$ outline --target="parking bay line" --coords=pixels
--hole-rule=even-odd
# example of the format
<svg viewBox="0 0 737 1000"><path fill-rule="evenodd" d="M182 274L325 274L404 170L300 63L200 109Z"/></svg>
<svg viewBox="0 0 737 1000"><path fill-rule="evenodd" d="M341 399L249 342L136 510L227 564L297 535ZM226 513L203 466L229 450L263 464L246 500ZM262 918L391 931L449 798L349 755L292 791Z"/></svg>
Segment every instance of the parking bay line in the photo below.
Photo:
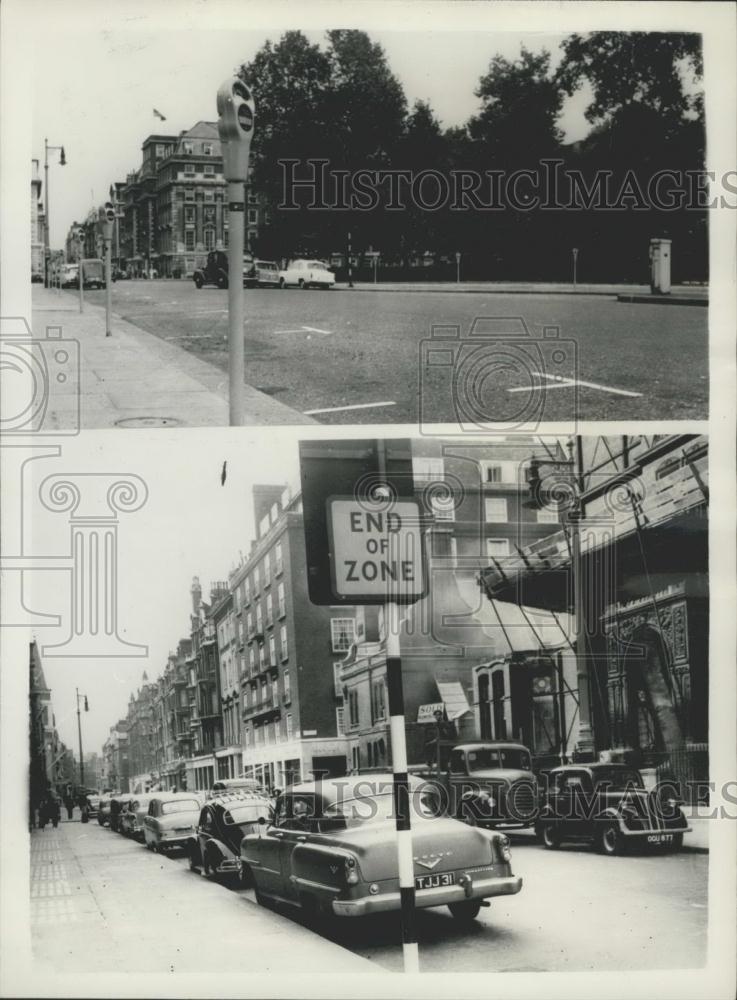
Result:
<svg viewBox="0 0 737 1000"><path fill-rule="evenodd" d="M613 387L582 380L565 378L561 376L536 371L532 371L531 374L544 378L552 380L557 384L546 385L545 389L566 388L580 386L629 397L642 397L642 393L634 391L620 389ZM524 386L522 387L515 387L507 389L508 392L530 392L530 386Z"/></svg>
<svg viewBox="0 0 737 1000"><path fill-rule="evenodd" d="M385 407L397 405L395 401L379 401L381 402L354 404L327 408L312 409L304 412L305 415L315 415L345 411L381 407Z"/></svg>

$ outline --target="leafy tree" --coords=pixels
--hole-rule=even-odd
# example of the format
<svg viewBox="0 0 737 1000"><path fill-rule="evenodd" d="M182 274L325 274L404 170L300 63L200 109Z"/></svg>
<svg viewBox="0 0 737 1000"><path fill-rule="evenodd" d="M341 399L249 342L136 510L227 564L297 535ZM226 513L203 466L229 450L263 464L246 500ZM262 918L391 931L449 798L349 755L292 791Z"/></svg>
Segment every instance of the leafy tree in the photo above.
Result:
<svg viewBox="0 0 737 1000"><path fill-rule="evenodd" d="M671 120L682 120L688 113L698 118L704 106L700 95L684 87L684 78L690 74L694 82L698 82L703 74L701 35L687 33L631 32L595 32L585 35L573 34L562 43L564 57L556 76L558 83L568 95L572 95L584 81L588 81L595 94L585 113L588 120L593 123L615 116L630 105L637 104L645 105Z"/></svg>

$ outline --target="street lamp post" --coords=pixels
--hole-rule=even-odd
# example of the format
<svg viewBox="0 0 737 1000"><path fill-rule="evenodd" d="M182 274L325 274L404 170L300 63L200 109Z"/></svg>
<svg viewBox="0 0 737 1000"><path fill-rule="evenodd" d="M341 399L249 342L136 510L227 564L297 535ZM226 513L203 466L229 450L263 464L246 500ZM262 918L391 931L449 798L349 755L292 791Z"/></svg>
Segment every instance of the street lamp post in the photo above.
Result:
<svg viewBox="0 0 737 1000"><path fill-rule="evenodd" d="M44 154L44 185L45 207L44 230L45 287L49 288L49 264L50 242L49 219L49 208L48 157L49 151L60 151L60 158L59 163L62 167L66 165L65 151L63 146L57 146L49 145L47 137L44 141L45 156Z"/></svg>
<svg viewBox="0 0 737 1000"><path fill-rule="evenodd" d="M573 288L574 292L577 291L577 261L579 252L578 248L572 248L573 274Z"/></svg>
<svg viewBox="0 0 737 1000"><path fill-rule="evenodd" d="M82 745L81 717L80 710L80 698L83 699L85 712L89 712L88 700L86 695L80 695L77 687L76 690L78 726L79 756L80 760L80 786L84 788L84 765Z"/></svg>

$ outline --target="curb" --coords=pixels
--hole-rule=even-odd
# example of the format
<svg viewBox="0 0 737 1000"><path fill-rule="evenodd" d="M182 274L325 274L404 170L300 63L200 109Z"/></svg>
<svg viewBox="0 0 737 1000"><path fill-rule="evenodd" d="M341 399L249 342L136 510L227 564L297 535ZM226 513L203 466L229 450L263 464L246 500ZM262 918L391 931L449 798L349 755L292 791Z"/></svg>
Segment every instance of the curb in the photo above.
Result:
<svg viewBox="0 0 737 1000"><path fill-rule="evenodd" d="M571 288L546 289L536 288L458 288L454 286L444 287L386 287L380 284L351 288L336 285L333 290L341 292L373 292L431 294L524 295L586 297L594 296L598 297L615 298L619 301L632 303L709 306L708 296L703 298L690 295L661 296L633 293L618 293L615 289L601 290L588 288L575 291Z"/></svg>
<svg viewBox="0 0 737 1000"><path fill-rule="evenodd" d="M697 306L708 307L709 303L708 297L704 298L689 296L681 296L671 297L667 295L638 295L622 294L617 296L617 301L626 303L672 305Z"/></svg>

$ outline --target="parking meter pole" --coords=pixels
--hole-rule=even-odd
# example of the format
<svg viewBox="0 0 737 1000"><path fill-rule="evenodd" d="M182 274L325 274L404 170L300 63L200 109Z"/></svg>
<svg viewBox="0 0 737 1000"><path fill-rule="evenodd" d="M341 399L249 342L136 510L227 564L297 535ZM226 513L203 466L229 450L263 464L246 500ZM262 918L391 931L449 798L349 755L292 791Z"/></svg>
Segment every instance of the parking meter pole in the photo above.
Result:
<svg viewBox="0 0 737 1000"><path fill-rule="evenodd" d="M577 264L578 252L579 252L577 248L573 248L572 252L573 264L573 288L574 292L577 291Z"/></svg>
<svg viewBox="0 0 737 1000"><path fill-rule="evenodd" d="M106 337L111 337L112 296L112 268L111 257L112 253L111 246L111 239L105 239L105 272L106 294Z"/></svg>
<svg viewBox="0 0 737 1000"><path fill-rule="evenodd" d="M419 973L419 958L416 931L414 871L411 829L410 802L405 724L405 715L399 635L399 605L390 601L385 607L386 651L386 669L390 725L393 780L393 799L396 829L404 971L408 973Z"/></svg>
<svg viewBox="0 0 737 1000"><path fill-rule="evenodd" d="M245 183L238 181L228 181L229 236L228 259L229 360L229 422L231 426L240 426L244 424L245 389L244 382L244 303L243 280L243 253L245 233Z"/></svg>
<svg viewBox="0 0 737 1000"><path fill-rule="evenodd" d="M79 260L78 272L79 294L79 312L83 314L84 308L84 293L83 284L84 280L83 275L83 267L82 256Z"/></svg>

